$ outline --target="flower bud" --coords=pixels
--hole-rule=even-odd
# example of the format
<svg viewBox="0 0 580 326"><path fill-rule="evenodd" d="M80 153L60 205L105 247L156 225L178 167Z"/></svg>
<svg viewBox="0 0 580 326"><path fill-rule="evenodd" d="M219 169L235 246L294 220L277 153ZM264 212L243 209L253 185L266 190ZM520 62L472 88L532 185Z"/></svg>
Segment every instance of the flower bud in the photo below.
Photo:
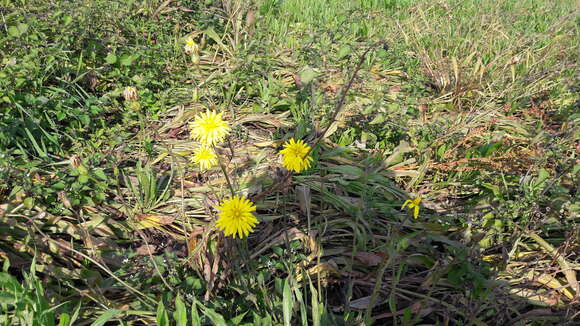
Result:
<svg viewBox="0 0 580 326"><path fill-rule="evenodd" d="M196 56L199 56L200 48L200 46L190 37L189 37L185 40L185 44L184 49L186 53Z"/></svg>
<svg viewBox="0 0 580 326"><path fill-rule="evenodd" d="M130 102L137 101L139 97L138 93L136 88L132 86L128 86L124 89L123 94L123 96L125 100L125 101Z"/></svg>

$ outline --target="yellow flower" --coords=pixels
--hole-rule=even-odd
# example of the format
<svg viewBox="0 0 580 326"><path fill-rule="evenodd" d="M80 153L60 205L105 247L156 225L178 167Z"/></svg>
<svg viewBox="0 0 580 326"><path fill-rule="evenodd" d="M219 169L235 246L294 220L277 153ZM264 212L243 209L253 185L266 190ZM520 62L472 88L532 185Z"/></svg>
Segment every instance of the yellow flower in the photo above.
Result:
<svg viewBox="0 0 580 326"><path fill-rule="evenodd" d="M216 154L213 149L208 147L202 146L195 151L191 161L195 164L199 164L201 170L207 170L214 166L218 163Z"/></svg>
<svg viewBox="0 0 580 326"><path fill-rule="evenodd" d="M222 113L218 113L211 111L207 111L206 113L202 113L196 116L195 120L190 125L191 133L190 131L191 137L195 140L200 141L203 145L208 146L215 145L223 140L230 131L230 128L227 122L222 119Z"/></svg>
<svg viewBox="0 0 580 326"><path fill-rule="evenodd" d="M253 232L253 227L259 223L257 219L252 212L256 210L256 206L250 201L244 197L238 196L232 196L216 208L220 210L219 217L216 225L220 230L224 231L225 236L232 236L236 239L236 234L240 238L244 238L250 234L248 233Z"/></svg>
<svg viewBox="0 0 580 326"><path fill-rule="evenodd" d="M309 154L310 150L310 146L305 143L301 140L295 141L293 137L289 141L284 144L284 149L279 152L283 155L282 159L284 167L291 171L299 172L305 170L309 168L312 161L312 159Z"/></svg>
<svg viewBox="0 0 580 326"><path fill-rule="evenodd" d="M416 199L412 200L406 200L401 208L402 209L404 209L408 204L408 208L409 210L413 209L413 216L416 220L418 218L420 206L420 203L422 199L421 197L417 197Z"/></svg>
<svg viewBox="0 0 580 326"><path fill-rule="evenodd" d="M186 53L193 54L197 55L199 52L199 45L194 41L192 37L188 37L187 39L186 37L184 49Z"/></svg>

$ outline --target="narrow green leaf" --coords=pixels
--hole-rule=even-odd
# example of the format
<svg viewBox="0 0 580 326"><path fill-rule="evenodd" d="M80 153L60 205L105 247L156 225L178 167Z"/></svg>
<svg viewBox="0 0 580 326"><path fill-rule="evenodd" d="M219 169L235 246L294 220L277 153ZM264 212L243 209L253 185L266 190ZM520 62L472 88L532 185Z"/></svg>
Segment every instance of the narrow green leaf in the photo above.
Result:
<svg viewBox="0 0 580 326"><path fill-rule="evenodd" d="M5 292L1 292L0 295L0 304L3 304L12 305L16 304L16 297L13 295L9 293Z"/></svg>
<svg viewBox="0 0 580 326"><path fill-rule="evenodd" d="M242 313L231 319L227 322L229 326L230 325L239 325L248 311Z"/></svg>
<svg viewBox="0 0 580 326"><path fill-rule="evenodd" d="M79 303L72 316L71 317L70 324L73 325L74 323L78 318L80 311L81 305L81 301L79 301Z"/></svg>
<svg viewBox="0 0 580 326"><path fill-rule="evenodd" d="M37 152L38 155L43 158L47 157L47 153L41 149L36 140L29 130L28 128L24 128L25 131L28 137L34 148Z"/></svg>
<svg viewBox="0 0 580 326"><path fill-rule="evenodd" d="M300 287L295 287L294 290L294 294L299 304L301 317L301 321L303 326L308 326L307 310Z"/></svg>
<svg viewBox="0 0 580 326"><path fill-rule="evenodd" d="M213 28L210 27L204 31L205 34L214 41L225 51L229 54L231 55L231 52L227 46L225 45L224 44L221 39L218 35Z"/></svg>
<svg viewBox="0 0 580 326"><path fill-rule="evenodd" d="M284 283L283 296L283 310L284 324L285 326L289 326L291 325L291 321L293 306L293 297L291 288L289 282L290 284L290 278L287 278Z"/></svg>
<svg viewBox="0 0 580 326"><path fill-rule="evenodd" d="M195 325L200 325L201 323L199 313L197 307L196 299L194 298L191 309L191 314L192 324Z"/></svg>
<svg viewBox="0 0 580 326"><path fill-rule="evenodd" d="M319 304L318 297L318 293L314 286L313 285L310 279L309 278L309 283L311 294L312 317L312 325L315 326L320 326L321 316L320 306Z"/></svg>
<svg viewBox="0 0 580 326"><path fill-rule="evenodd" d="M102 326L107 322L112 319L123 313L123 311L118 309L109 309L99 316L91 325L92 326Z"/></svg>

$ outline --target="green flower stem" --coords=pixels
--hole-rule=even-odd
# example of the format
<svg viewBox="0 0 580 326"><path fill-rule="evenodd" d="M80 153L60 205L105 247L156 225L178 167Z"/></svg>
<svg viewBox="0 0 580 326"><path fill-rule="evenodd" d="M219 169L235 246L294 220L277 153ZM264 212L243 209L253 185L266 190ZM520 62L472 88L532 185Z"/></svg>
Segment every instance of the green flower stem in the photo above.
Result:
<svg viewBox="0 0 580 326"><path fill-rule="evenodd" d="M214 144L213 148L216 153L216 154L218 157L218 163L224 175L229 188L233 197L234 195L235 197L236 193L231 182L229 177L226 171L225 167L222 163L221 156L218 154L216 146Z"/></svg>

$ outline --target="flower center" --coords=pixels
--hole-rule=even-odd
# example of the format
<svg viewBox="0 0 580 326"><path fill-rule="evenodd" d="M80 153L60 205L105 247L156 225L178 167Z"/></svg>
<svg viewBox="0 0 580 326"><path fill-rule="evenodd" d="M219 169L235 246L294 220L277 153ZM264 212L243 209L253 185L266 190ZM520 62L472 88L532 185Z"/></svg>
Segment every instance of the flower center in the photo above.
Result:
<svg viewBox="0 0 580 326"><path fill-rule="evenodd" d="M219 124L215 121L208 121L202 124L205 129L215 129L219 127Z"/></svg>

